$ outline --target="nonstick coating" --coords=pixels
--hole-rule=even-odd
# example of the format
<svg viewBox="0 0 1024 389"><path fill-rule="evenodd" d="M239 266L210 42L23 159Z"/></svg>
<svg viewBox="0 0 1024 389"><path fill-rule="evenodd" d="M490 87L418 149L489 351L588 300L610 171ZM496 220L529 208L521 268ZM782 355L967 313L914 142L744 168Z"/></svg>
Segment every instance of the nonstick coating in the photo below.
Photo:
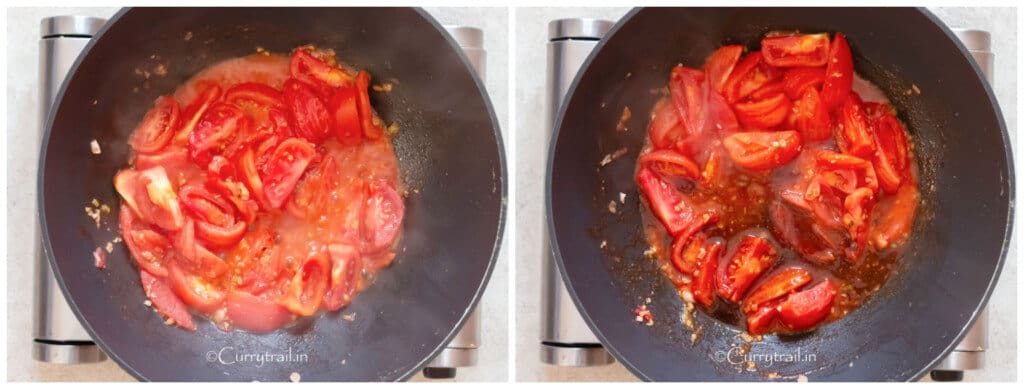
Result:
<svg viewBox="0 0 1024 389"><path fill-rule="evenodd" d="M95 38L72 71L50 119L40 167L40 207L46 249L64 293L76 314L104 351L136 378L147 380L288 380L294 371L304 380L398 380L408 378L448 342L480 297L495 260L504 219L505 167L498 125L484 89L459 50L438 24L421 10L397 8L376 9L242 8L170 9L141 8L122 11ZM259 47L272 52L288 54L292 48L309 43L336 50L340 60L369 71L376 80L395 79L393 91L386 94L371 92L372 102L386 123L398 122L401 131L394 141L403 179L410 189L402 238L394 264L378 274L376 281L340 313L320 314L291 328L264 335L219 331L208 320L199 320L195 333L168 326L146 305L137 270L123 244L116 244L104 271L93 268L92 251L117 235L117 197L111 180L117 170L127 165L129 150L124 140L159 94L167 94L198 71L221 60L251 54ZM98 229L82 210L94 198L115 208ZM95 138L102 147L102 155L92 155L88 145ZM152 71L160 63L169 71L162 78ZM149 71L149 78L134 71Z"/></svg>
<svg viewBox="0 0 1024 389"><path fill-rule="evenodd" d="M820 9L647 9L632 11L615 26L581 68L559 117L549 167L549 218L560 269L578 308L604 345L632 372L644 380L767 380L773 371L782 380L795 380L802 374L810 380L913 380L923 375L959 341L988 299L1002 266L1011 228L1013 188L1010 151L1006 130L998 105L982 75L950 31L925 10L892 8ZM704 331L694 345L681 319L682 301L651 260L645 258L634 167L649 121L649 111L661 94L651 91L666 85L671 67L679 63L698 68L712 51L723 44L739 43L756 50L762 35L773 30L844 32L851 45L857 72L881 87L893 101L910 132L921 171L922 204L908 249L896 274L867 304L841 320L804 335L782 338L770 336L752 346L749 359L759 367L750 372L735 346L744 345L737 330L697 312L695 322ZM655 325L651 328L634 321L633 310L649 299ZM618 161L598 169L599 160L623 146L629 152ZM625 105L634 112L624 134L614 130ZM608 212L608 202L619 198L620 191L627 199L614 216ZM915 84L922 94L904 95ZM599 250L600 241L607 240L608 250Z"/></svg>

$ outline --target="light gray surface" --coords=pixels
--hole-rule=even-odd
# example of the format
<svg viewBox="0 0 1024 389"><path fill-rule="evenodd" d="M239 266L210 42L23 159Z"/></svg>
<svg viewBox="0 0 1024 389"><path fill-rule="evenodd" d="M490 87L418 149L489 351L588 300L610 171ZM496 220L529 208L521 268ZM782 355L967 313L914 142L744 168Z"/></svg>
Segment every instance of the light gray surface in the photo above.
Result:
<svg viewBox="0 0 1024 389"><path fill-rule="evenodd" d="M546 65L547 22L559 18L592 17L616 20L629 9L623 8L519 8L516 20L517 38L515 55L517 75L517 184L517 257L516 302L517 306L516 343L516 379L520 381L635 381L635 377L619 364L603 367L579 368L561 368L544 365L539 362L540 312L536 308L540 300L540 233L543 220L543 183L548 140L543 136L546 116L541 115L545 102L545 78L540 72ZM1017 62L1016 39L1016 10L1003 8L942 8L932 10L951 27L969 27L989 30L993 35L993 50L996 56L995 77L995 91L1012 137L1016 131L1016 76ZM1016 276L1017 263L1015 250L1011 248L1005 268L989 304L989 349L984 370L964 373L967 380L988 381L1014 381L1017 375Z"/></svg>
<svg viewBox="0 0 1024 389"><path fill-rule="evenodd" d="M39 124L37 81L39 22L42 17L66 14L78 14L109 17L117 10L112 8L13 8L8 10L7 52L8 56L8 120L7 124L8 170L8 272L7 374L10 381L131 381L131 377L111 361L97 364L70 366L45 364L33 361L30 355L31 333L31 272L26 272L32 260L32 231L21 226L19 222L36 217L35 179L39 147L38 132ZM482 300L482 342L477 366L458 370L456 381L506 381L508 374L508 281L507 277L508 247L506 242ZM484 29L487 54L487 88L504 133L507 134L508 96L507 60L508 46L507 33L508 14L506 8L427 8L443 24L470 25ZM420 373L412 381L424 380ZM511 142L506 134L506 144Z"/></svg>

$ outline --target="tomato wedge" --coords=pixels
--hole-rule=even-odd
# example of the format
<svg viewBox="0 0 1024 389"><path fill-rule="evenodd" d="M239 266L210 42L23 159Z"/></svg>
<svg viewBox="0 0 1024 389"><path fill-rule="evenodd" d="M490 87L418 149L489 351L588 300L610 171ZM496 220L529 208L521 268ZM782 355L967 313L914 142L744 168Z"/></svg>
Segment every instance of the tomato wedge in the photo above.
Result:
<svg viewBox="0 0 1024 389"><path fill-rule="evenodd" d="M249 105L265 109L272 108L280 110L287 108L283 101L281 91L262 83L246 82L237 84L229 88L225 93L224 100L241 108Z"/></svg>
<svg viewBox="0 0 1024 389"><path fill-rule="evenodd" d="M199 166L204 167L209 163L213 156L221 154L232 142L244 126L243 121L247 120L240 109L230 104L218 103L206 111L188 138L188 147L191 157Z"/></svg>
<svg viewBox="0 0 1024 389"><path fill-rule="evenodd" d="M686 239L674 239L671 248L671 262L678 271L684 274L692 275L699 265L700 261L708 236L703 233L697 233L691 237L687 235Z"/></svg>
<svg viewBox="0 0 1024 389"><path fill-rule="evenodd" d="M792 103L783 93L779 92L761 100L757 100L735 104L733 107L738 121L746 127L756 129L766 129L774 127L784 122L791 111Z"/></svg>
<svg viewBox="0 0 1024 389"><path fill-rule="evenodd" d="M369 196L363 209L362 232L365 243L362 251L366 254L374 254L391 247L398 235L404 214L404 202L400 194L385 180L379 179L369 183Z"/></svg>
<svg viewBox="0 0 1024 389"><path fill-rule="evenodd" d="M727 45L719 48L706 60L703 67L709 84L712 90L722 94L725 83L742 55L744 48L742 45Z"/></svg>
<svg viewBox="0 0 1024 389"><path fill-rule="evenodd" d="M225 293L212 282L192 274L188 274L175 265L169 267L169 279L171 286L177 295L189 306L196 309L201 312L209 313L219 308L225 299Z"/></svg>
<svg viewBox="0 0 1024 389"><path fill-rule="evenodd" d="M330 265L326 254L321 252L313 254L302 263L292 278L285 297L280 303L290 311L301 316L309 316L316 312L320 305L327 289L330 275Z"/></svg>
<svg viewBox="0 0 1024 389"><path fill-rule="evenodd" d="M283 95L286 103L293 114L296 126L295 131L297 135L313 142L319 142L330 135L332 119L328 113L326 105L310 87L302 82L294 79L290 79L285 82Z"/></svg>
<svg viewBox="0 0 1024 389"><path fill-rule="evenodd" d="M744 301L742 308L744 313L751 314L757 311L763 306L785 296L811 282L812 276L807 270L799 268L794 267L784 269L776 273L760 284Z"/></svg>
<svg viewBox="0 0 1024 389"><path fill-rule="evenodd" d="M246 233L240 241L227 255L227 259L235 269L241 269L241 273L231 279L234 290L241 290L258 296L273 291L278 291L290 275L287 271L287 259L283 257L281 248L276 244L275 239L278 232L271 229L265 225L258 225Z"/></svg>
<svg viewBox="0 0 1024 389"><path fill-rule="evenodd" d="M850 235L853 239L852 245L846 249L847 259L854 262L859 261L867 245L869 221L869 215L875 202L874 191L868 188L858 188L847 196L844 202L844 207L846 212L843 216L843 221Z"/></svg>
<svg viewBox="0 0 1024 389"><path fill-rule="evenodd" d="M670 98L664 98L656 102L648 129L649 136L655 149L664 149L671 148L675 143L686 131L686 130L680 119L675 105Z"/></svg>
<svg viewBox="0 0 1024 389"><path fill-rule="evenodd" d="M831 111L838 107L845 100L850 93L852 86L854 71L852 56L849 46L845 37L842 33L836 33L831 45L825 73L825 78L822 84L821 97L824 104Z"/></svg>
<svg viewBox="0 0 1024 389"><path fill-rule="evenodd" d="M218 83L206 81L208 82L201 82L196 86L200 91L198 95L192 103L184 110L181 128L174 136L174 144L181 145L187 144L191 134L207 110L211 107L220 99L222 91Z"/></svg>
<svg viewBox="0 0 1024 389"><path fill-rule="evenodd" d="M687 178L693 180L697 180L701 177L700 167L690 158L674 150L658 150L641 155L639 161L639 165L648 167L653 171L663 176Z"/></svg>
<svg viewBox="0 0 1024 389"><path fill-rule="evenodd" d="M261 176L264 187L264 193L269 204L275 208L280 208L291 194L296 184L316 154L315 145L298 138L290 138L277 146L264 168Z"/></svg>
<svg viewBox="0 0 1024 389"><path fill-rule="evenodd" d="M771 327L778 313L778 305L770 305L768 306L764 306L747 316L747 332L752 335L757 335L766 333Z"/></svg>
<svg viewBox="0 0 1024 389"><path fill-rule="evenodd" d="M721 274L718 281L718 293L729 301L738 302L757 278L775 263L777 259L777 251L766 239L748 234L741 239L734 254Z"/></svg>
<svg viewBox="0 0 1024 389"><path fill-rule="evenodd" d="M156 310L166 317L176 325L187 330L194 331L195 327L191 316L184 302L175 294L165 278L154 276L144 269L140 270L141 283L145 294Z"/></svg>
<svg viewBox="0 0 1024 389"><path fill-rule="evenodd" d="M323 298L323 305L327 310L335 311L349 304L357 289L361 268L360 256L357 248L347 244L330 244L328 248L331 260L330 287Z"/></svg>
<svg viewBox="0 0 1024 389"><path fill-rule="evenodd" d="M200 275L207 278L216 278L223 274L227 271L227 264L219 257L204 247L196 241L195 235L195 223L192 219L188 219L183 227L172 242L178 254L175 258L184 270Z"/></svg>
<svg viewBox="0 0 1024 389"><path fill-rule="evenodd" d="M845 153L864 158L871 158L875 151L875 146L872 137L871 132L866 119L859 96L855 93L851 92L848 97L840 106L837 113L838 121L838 125L837 142L841 150Z"/></svg>
<svg viewBox="0 0 1024 389"><path fill-rule="evenodd" d="M368 93L370 78L369 72L361 71L357 75L355 81L358 94L357 99L357 106L359 110L359 117L362 124L363 133L366 139L373 140L381 139L383 136L383 130L376 124L372 107Z"/></svg>
<svg viewBox="0 0 1024 389"><path fill-rule="evenodd" d="M361 141L363 137L362 123L360 119L358 105L359 93L355 86L343 86L336 90L328 102L328 110L331 114L333 121L333 126L335 135L344 145L358 145Z"/></svg>
<svg viewBox="0 0 1024 389"><path fill-rule="evenodd" d="M650 205L650 208L674 238L686 240L707 223L717 221L718 213L711 211L699 211L691 203L690 199L661 179L650 169L642 167L638 173L637 180L641 190Z"/></svg>
<svg viewBox="0 0 1024 389"><path fill-rule="evenodd" d="M728 103L733 104L748 96L765 85L778 80L782 77L782 73L779 69L769 65L763 61L763 54L759 51L755 51L750 53L738 62L731 73L723 86L722 93Z"/></svg>
<svg viewBox="0 0 1024 389"><path fill-rule="evenodd" d="M115 188L127 204L143 222L155 225L167 231L176 231L182 227L184 219L177 195L167 176L166 172L162 165L141 171L124 170L115 175L114 182Z"/></svg>
<svg viewBox="0 0 1024 389"><path fill-rule="evenodd" d="M672 69L669 85L670 94L682 121L689 135L702 134L705 124L705 76L703 71L678 65Z"/></svg>
<svg viewBox="0 0 1024 389"><path fill-rule="evenodd" d="M916 183L908 182L900 187L894 196L879 201L872 211L872 223L870 231L870 238L875 247L881 250L886 248L895 243L905 240L909 235L913 225L914 217L919 201L919 195Z"/></svg>
<svg viewBox="0 0 1024 389"><path fill-rule="evenodd" d="M807 90L813 89L817 91L818 87L824 82L826 68L823 66L819 67L798 67L787 69L783 75L783 90L789 98L795 100L804 96Z"/></svg>
<svg viewBox="0 0 1024 389"><path fill-rule="evenodd" d="M830 280L826 279L809 289L791 294L779 305L778 317L785 326L794 331L801 331L809 329L823 321L830 313L838 290L835 284Z"/></svg>
<svg viewBox="0 0 1024 389"><path fill-rule="evenodd" d="M895 116L885 113L873 122L873 141L877 149L872 161L882 189L889 193L896 193L905 178L909 176L909 154L906 134L903 126Z"/></svg>
<svg viewBox="0 0 1024 389"><path fill-rule="evenodd" d="M789 128L800 132L802 139L806 142L812 142L826 140L832 135L832 123L827 109L821 100L817 91L813 88L807 88L803 96L794 102L791 111L788 116L787 121Z"/></svg>
<svg viewBox="0 0 1024 389"><path fill-rule="evenodd" d="M150 154L160 151L169 144L180 124L180 109L176 100L171 96L161 96L156 101L154 105L146 114L141 123L132 133L128 141L134 151L143 154Z"/></svg>
<svg viewBox="0 0 1024 389"><path fill-rule="evenodd" d="M780 132L745 132L732 134L723 139L723 143L731 159L739 165L752 170L769 170L783 165L794 159L801 151L801 141L800 134L796 131L782 131Z"/></svg>
<svg viewBox="0 0 1024 389"><path fill-rule="evenodd" d="M703 255L698 255L698 266L694 273L694 277L692 293L695 301L705 307L709 307L713 304L715 296L715 280L717 273L717 267L724 244L721 240L716 239L708 242L703 246Z"/></svg>
<svg viewBox="0 0 1024 389"><path fill-rule="evenodd" d="M123 238L133 258L141 269L157 277L164 277L168 274L164 263L170 243L166 237L155 231L136 225L134 212L129 207L120 207L119 222Z"/></svg>
<svg viewBox="0 0 1024 389"><path fill-rule="evenodd" d="M821 33L819 34L804 34L771 36L761 39L761 49L765 62L773 66L782 67L809 67L826 65L830 51L829 34Z"/></svg>
<svg viewBox="0 0 1024 389"><path fill-rule="evenodd" d="M329 64L313 55L311 51L305 48L299 48L293 54L290 63L290 73L291 77L315 88L320 91L323 96L330 96L326 91L330 88L336 88L352 82L352 77L342 70Z"/></svg>
<svg viewBox="0 0 1024 389"><path fill-rule="evenodd" d="M241 239L246 227L246 223L236 219L234 207L223 196L211 192L201 185L188 184L180 188L180 195L181 201L194 217L196 232L199 238L216 247L228 247L234 245Z"/></svg>
<svg viewBox="0 0 1024 389"><path fill-rule="evenodd" d="M279 304L241 291L233 290L226 295L226 314L235 327L258 333L270 332L282 326L291 320L292 314L285 308Z"/></svg>

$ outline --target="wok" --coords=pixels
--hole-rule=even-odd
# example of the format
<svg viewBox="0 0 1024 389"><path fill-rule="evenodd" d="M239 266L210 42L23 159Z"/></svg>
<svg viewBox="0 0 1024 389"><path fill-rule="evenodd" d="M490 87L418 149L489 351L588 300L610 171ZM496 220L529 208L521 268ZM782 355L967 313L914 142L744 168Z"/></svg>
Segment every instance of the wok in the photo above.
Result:
<svg viewBox="0 0 1024 389"><path fill-rule="evenodd" d="M398 8L260 8L138 8L119 11L92 41L70 71L48 119L39 171L39 197L44 246L61 288L76 315L104 352L132 375L141 380L389 380L405 380L436 355L456 333L481 296L495 261L504 222L505 163L498 125L484 87L452 39L423 10ZM136 269L123 243L115 246L104 271L92 266L91 252L118 234L117 217L105 215L100 229L82 210L94 199L112 206L115 216L119 199L112 184L113 174L128 163L129 149L125 140L158 95L167 94L198 71L224 59L252 54L259 47L271 52L288 54L292 48L309 43L336 50L340 60L369 71L376 80L397 80L391 93L371 93L372 103L386 123L397 122L402 130L393 140L403 180L409 189L403 235L395 262L341 312L315 315L292 327L267 334L220 331L208 320L200 320L194 333L168 325L147 306ZM150 70L161 64L167 68L166 76L146 76L135 69ZM95 138L103 152L93 156L88 145Z"/></svg>
<svg viewBox="0 0 1024 389"><path fill-rule="evenodd" d="M570 293L585 320L607 349L633 373L643 380L791 380L801 378L836 381L916 380L936 365L962 338L987 302L1002 268L1011 230L1014 190L1010 145L1005 125L992 91L962 45L945 26L926 10L903 8L741 8L649 9L634 9L616 24L583 64L558 115L548 167L548 217L557 263ZM772 30L843 32L850 42L857 72L887 93L909 130L920 169L921 206L905 256L887 283L868 302L842 319L804 335L766 338L752 344L745 360L739 330L696 312L694 324L704 330L693 344L680 316L684 305L671 283L659 273L655 261L645 258L637 187L633 177L636 158L642 146L652 107L661 94L651 92L666 85L670 69L678 63L697 68L719 45L739 43L756 50L763 35ZM646 303L655 318L653 328L635 323L633 309ZM629 153L609 165L597 168L604 156L626 146ZM624 134L615 130L625 105L633 111ZM627 199L614 215L607 210L609 201L618 200L620 191ZM904 94L915 85L922 93ZM747 361L753 361L757 368L748 370ZM606 240L607 250L598 248Z"/></svg>

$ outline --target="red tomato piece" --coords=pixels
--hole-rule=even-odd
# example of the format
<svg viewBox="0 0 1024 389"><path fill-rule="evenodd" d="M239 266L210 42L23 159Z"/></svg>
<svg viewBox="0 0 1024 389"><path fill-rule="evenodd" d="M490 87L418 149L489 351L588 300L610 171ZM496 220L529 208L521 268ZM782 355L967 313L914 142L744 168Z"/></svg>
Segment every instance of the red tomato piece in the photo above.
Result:
<svg viewBox="0 0 1024 389"><path fill-rule="evenodd" d="M237 220L235 216L235 209L223 196L211 192L201 185L188 184L180 188L180 197L181 201L194 217L197 236L201 239L215 247L228 247L237 243L242 237L247 225L244 221Z"/></svg>
<svg viewBox="0 0 1024 389"><path fill-rule="evenodd" d="M270 332L282 326L291 320L292 314L285 308L279 304L241 291L233 290L228 293L226 299L226 315L235 327L258 333Z"/></svg>
<svg viewBox="0 0 1024 389"><path fill-rule="evenodd" d="M219 257L204 247L196 241L195 234L195 223L192 219L188 219L182 229L177 234L173 242L177 255L174 257L184 270L212 279L218 277L227 271L227 264Z"/></svg>
<svg viewBox="0 0 1024 389"><path fill-rule="evenodd" d="M761 49L765 62L773 66L782 67L809 67L825 65L830 53L829 34L821 33L819 34L804 34L771 36L763 38L761 42Z"/></svg>
<svg viewBox="0 0 1024 389"><path fill-rule="evenodd" d="M189 306L201 312L210 313L220 308L225 298L225 293L212 282L192 274L188 274L175 265L169 267L169 280L172 288L179 298L180 298Z"/></svg>
<svg viewBox="0 0 1024 389"><path fill-rule="evenodd" d="M207 110L211 107L220 99L222 91L219 85L213 82L201 82L196 86L200 91L195 100L184 110L181 128L174 136L174 144L181 145L187 144L191 134Z"/></svg>
<svg viewBox="0 0 1024 389"><path fill-rule="evenodd" d="M262 208L267 209L273 208L266 196L262 180L259 175L255 159L255 152L251 149L246 149L242 154L238 162L238 166L249 192L256 200Z"/></svg>
<svg viewBox="0 0 1024 389"><path fill-rule="evenodd" d="M652 143L655 149L664 149L671 148L675 143L686 131L679 117L675 104L669 99L661 99L655 105L648 131Z"/></svg>
<svg viewBox="0 0 1024 389"><path fill-rule="evenodd" d="M826 279L809 289L791 294L779 305L778 317L785 326L794 331L801 331L809 329L820 323L829 315L838 290L835 284L830 280Z"/></svg>
<svg viewBox="0 0 1024 389"><path fill-rule="evenodd" d="M283 94L285 101L292 113L296 124L295 133L299 136L313 142L319 142L329 136L331 132L331 124L333 120L328 113L326 105L310 87L302 82L294 79L290 79L285 82Z"/></svg>
<svg viewBox="0 0 1024 389"><path fill-rule="evenodd" d="M847 259L854 262L859 261L867 245L869 221L869 215L875 202L874 191L867 188L859 188L847 196L844 202L844 207L846 212L843 216L843 221L847 228L849 234L853 239L851 246L847 248L846 253Z"/></svg>
<svg viewBox="0 0 1024 389"><path fill-rule="evenodd" d="M708 242L704 245L703 254L698 256L698 263L697 268L694 273L693 288L691 292L696 302L706 307L710 307L713 303L716 289L715 284L715 279L720 255L724 245L722 241L717 239Z"/></svg>
<svg viewBox="0 0 1024 389"><path fill-rule="evenodd" d="M905 178L909 176L909 157L907 137L903 126L895 116L887 113L881 115L873 123L873 141L877 149L872 161L882 189L889 193L896 193Z"/></svg>
<svg viewBox="0 0 1024 389"><path fill-rule="evenodd" d="M845 193L849 193L853 190L847 188L865 187L875 192L879 189L877 176L874 168L870 161L851 155L838 153L827 150L821 150L816 153L817 164L825 169L829 169L840 174L842 180L838 182L823 181L833 187L841 190ZM843 170L850 170L853 174L844 174L840 172ZM855 177L856 181L852 184L845 184ZM827 175L823 177L831 177Z"/></svg>
<svg viewBox="0 0 1024 389"><path fill-rule="evenodd" d="M144 269L140 270L141 283L145 294L156 310L166 317L176 325L187 330L194 331L195 327L191 316L184 302L175 294L165 278L154 276Z"/></svg>
<svg viewBox="0 0 1024 389"><path fill-rule="evenodd" d="M247 119L239 109L233 105L224 103L218 103L206 111L188 138L188 147L191 157L199 166L204 167L209 163L213 156L221 154L232 142L244 126Z"/></svg>
<svg viewBox="0 0 1024 389"><path fill-rule="evenodd" d="M869 158L874 154L875 148L870 130L859 98L856 93L851 92L846 100L839 106L837 114L838 125L837 142L841 150L845 153L864 158Z"/></svg>
<svg viewBox="0 0 1024 389"><path fill-rule="evenodd" d="M720 132L731 132L737 130L740 126L737 118L733 110L728 104L723 96L718 93L709 93L706 100L705 112L707 121L706 128L714 129Z"/></svg>
<svg viewBox="0 0 1024 389"><path fill-rule="evenodd" d="M744 301L742 308L743 312L751 314L757 311L762 307L779 299L800 288L809 283L812 279L812 275L807 270L795 267L791 267L779 271L764 281L755 289L750 294Z"/></svg>
<svg viewBox="0 0 1024 389"><path fill-rule="evenodd" d="M761 129L766 129L774 127L784 122L791 111L792 104L785 94L780 92L761 100L757 100L735 104L733 108L739 122L748 128Z"/></svg>
<svg viewBox="0 0 1024 389"><path fill-rule="evenodd" d="M707 223L716 221L718 217L717 213L706 211L698 211L691 203L690 199L673 187L658 177L654 172L647 168L641 168L638 173L637 180L641 190L650 205L650 209L659 219L673 237L689 237Z"/></svg>
<svg viewBox="0 0 1024 389"><path fill-rule="evenodd" d="M787 69L783 76L783 90L789 98L795 100L805 96L806 91L810 89L816 90L825 81L825 73L826 67L798 67Z"/></svg>
<svg viewBox="0 0 1024 389"><path fill-rule="evenodd" d="M361 227L365 244L362 251L366 254L374 254L391 247L398 235L404 215L404 202L401 196L393 186L385 180L379 179L369 183L369 196L365 204Z"/></svg>
<svg viewBox="0 0 1024 389"><path fill-rule="evenodd" d="M686 130L689 135L702 134L705 124L705 76L703 71L678 65L672 69L669 85L670 94Z"/></svg>
<svg viewBox="0 0 1024 389"><path fill-rule="evenodd" d="M325 294L323 301L324 308L333 311L337 310L349 304L357 289L361 270L360 255L357 248L347 244L330 244L328 248L331 259L330 287Z"/></svg>
<svg viewBox="0 0 1024 389"><path fill-rule="evenodd" d="M742 238L735 252L723 272L719 275L718 286L718 294L731 301L737 302L743 297L747 290L759 276L770 268L777 261L777 251L765 238L748 235Z"/></svg>
<svg viewBox="0 0 1024 389"><path fill-rule="evenodd" d="M642 154L639 159L639 165L648 167L653 171L663 176L674 177L681 177L693 180L698 180L701 174L699 166L690 158L674 150L658 150Z"/></svg>
<svg viewBox="0 0 1024 389"><path fill-rule="evenodd" d="M184 148L180 148L172 147L160 153L154 154L140 154L135 157L135 169L138 171L147 170L154 167L161 166L167 171L169 176L173 176L174 172L178 172L192 167L193 165L189 158L188 150Z"/></svg>
<svg viewBox="0 0 1024 389"><path fill-rule="evenodd" d="M780 80L767 83L751 93L748 98L749 101L757 101L776 97L777 94L784 94L784 83Z"/></svg>
<svg viewBox="0 0 1024 389"><path fill-rule="evenodd" d="M316 312L319 307L328 288L330 273L330 265L326 253L319 252L313 254L303 262L295 273L288 286L287 293L281 302L284 307L297 315L308 316Z"/></svg>
<svg viewBox="0 0 1024 389"><path fill-rule="evenodd" d="M180 125L180 109L176 100L171 96L161 96L156 101L153 106L146 114L141 123L132 133L128 141L134 151L141 154L151 154L161 150L167 146Z"/></svg>
<svg viewBox="0 0 1024 389"><path fill-rule="evenodd" d="M362 122L360 121L358 105L359 91L353 86L343 86L335 91L328 102L328 109L332 116L335 135L343 144L350 145L358 145L361 141L363 137Z"/></svg>
<svg viewBox="0 0 1024 389"><path fill-rule="evenodd" d="M180 229L184 222L184 217L175 191L163 167L159 166L138 172L133 170L122 170L115 175L114 182L115 188L127 204L143 222L155 225L165 230L172 231Z"/></svg>
<svg viewBox="0 0 1024 389"><path fill-rule="evenodd" d="M733 104L741 100L760 88L765 85L778 80L782 77L782 73L779 69L764 63L762 54L759 50L750 53L738 62L723 86L723 95L728 103Z"/></svg>
<svg viewBox="0 0 1024 389"><path fill-rule="evenodd" d="M313 55L311 51L306 48L301 48L294 51L290 63L290 73L291 77L313 87L322 92L322 96L329 96L328 91L331 88L337 88L352 82L352 78L350 75L339 68L331 65Z"/></svg>
<svg viewBox="0 0 1024 389"><path fill-rule="evenodd" d="M264 109L272 108L278 110L287 109L280 91L266 84L251 82L246 82L237 84L229 88L225 94L224 99L227 103L233 104L241 108L248 106L258 107Z"/></svg>
<svg viewBox="0 0 1024 389"><path fill-rule="evenodd" d="M753 313L747 316L747 332L752 335L766 334L771 327L778 313L778 305L770 305L762 307Z"/></svg>
<svg viewBox="0 0 1024 389"><path fill-rule="evenodd" d="M374 114L368 93L370 78L369 72L361 71L357 75L355 81L358 94L357 105L364 135L368 140L376 140L383 138L383 130L374 119Z"/></svg>
<svg viewBox="0 0 1024 389"><path fill-rule="evenodd" d="M237 279L232 279L233 290L242 290L257 296L264 294L281 290L283 285L288 281L287 263L275 241L277 233L264 224L255 227L245 235L235 247L228 253L227 258L235 269L241 269Z"/></svg>
<svg viewBox="0 0 1024 389"><path fill-rule="evenodd" d="M842 33L836 33L831 45L825 73L825 79L822 84L821 97L824 104L831 111L838 107L847 97L851 93L854 71L852 56L849 46L845 37Z"/></svg>
<svg viewBox="0 0 1024 389"><path fill-rule="evenodd" d="M128 207L121 207L119 218L119 222L122 235L132 257L143 271L146 271L157 277L164 277L168 274L164 264L170 243L166 237L155 231L136 225L134 212Z"/></svg>
<svg viewBox="0 0 1024 389"><path fill-rule="evenodd" d="M870 239L878 250L884 249L895 243L905 240L909 235L913 226L914 217L919 201L919 192L915 182L907 182L898 189L894 196L883 199L874 207L870 232Z"/></svg>
<svg viewBox="0 0 1024 389"><path fill-rule="evenodd" d="M736 133L728 136L724 139L723 143L732 160L739 165L752 170L765 170L772 169L785 164L792 160L801 152L801 139L799 133L795 131L783 131L781 132L748 132Z"/></svg>
<svg viewBox="0 0 1024 389"><path fill-rule="evenodd" d="M315 145L298 138L291 138L278 145L263 170L261 176L264 187L264 192L268 202L275 208L280 208L291 194L296 184L316 154Z"/></svg>
<svg viewBox="0 0 1024 389"><path fill-rule="evenodd" d="M703 233L698 233L692 236L686 236L685 239L674 239L671 248L671 262L678 271L684 274L692 275L698 267L702 252L709 237Z"/></svg>
<svg viewBox="0 0 1024 389"><path fill-rule="evenodd" d="M812 142L825 140L830 138L832 125L830 116L826 108L822 102L818 93L814 88L808 88L803 96L794 102L790 113L787 119L789 128L799 131L802 139L806 142Z"/></svg>
<svg viewBox="0 0 1024 389"><path fill-rule="evenodd" d="M714 92L722 93L725 83L742 55L744 48L742 45L727 45L719 48L706 60L703 67L708 81L711 88Z"/></svg>

